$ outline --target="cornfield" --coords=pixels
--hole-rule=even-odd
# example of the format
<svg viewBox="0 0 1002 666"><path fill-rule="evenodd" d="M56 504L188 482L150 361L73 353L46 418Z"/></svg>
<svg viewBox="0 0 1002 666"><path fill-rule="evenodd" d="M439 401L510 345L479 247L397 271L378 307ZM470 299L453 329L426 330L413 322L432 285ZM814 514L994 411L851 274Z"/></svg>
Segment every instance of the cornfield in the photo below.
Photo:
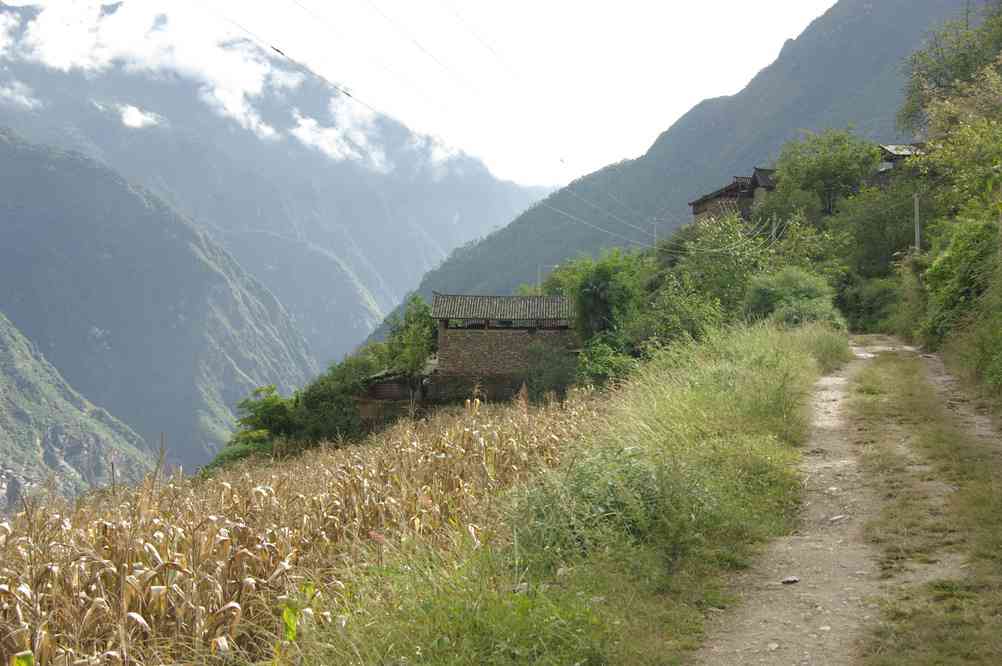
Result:
<svg viewBox="0 0 1002 666"><path fill-rule="evenodd" d="M0 524L0 652L3 664L155 664L226 658L249 662L277 659L299 622L324 625L333 621L322 600L343 594L345 574L378 556L382 548L409 539L445 544L457 530L477 534L476 517L489 511L491 499L540 468L558 465L563 447L583 436L597 415L597 401L579 395L560 405L531 408L523 402L507 406L471 404L419 422L402 422L360 446L334 449L322 447L292 460L238 465L210 478L152 475L137 487L104 489L72 502L52 497L26 499L20 512Z"/></svg>

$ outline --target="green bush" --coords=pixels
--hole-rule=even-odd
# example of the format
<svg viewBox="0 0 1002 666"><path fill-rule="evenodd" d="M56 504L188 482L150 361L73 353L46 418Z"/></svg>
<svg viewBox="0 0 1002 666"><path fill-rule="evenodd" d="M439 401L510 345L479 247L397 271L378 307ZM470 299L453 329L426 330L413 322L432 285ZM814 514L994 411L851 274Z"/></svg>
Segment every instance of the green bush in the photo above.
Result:
<svg viewBox="0 0 1002 666"><path fill-rule="evenodd" d="M964 318L972 315L982 296L987 291L995 257L998 250L998 223L988 220L963 220L954 225L948 246L935 260L925 273L924 278L928 294L928 311L921 329L923 339L933 348L939 347L946 336L952 332Z"/></svg>
<svg viewBox="0 0 1002 666"><path fill-rule="evenodd" d="M621 344L614 340L610 340L608 336L601 336L590 341L579 356L577 372L578 379L581 383L602 386L614 380L626 377L637 367L637 360L630 356L617 350Z"/></svg>
<svg viewBox="0 0 1002 666"><path fill-rule="evenodd" d="M723 323L724 314L720 302L697 288L686 274L679 275L670 273L666 275L657 290L650 296L649 305L624 327L624 334L634 349L662 346L678 340L698 340Z"/></svg>
<svg viewBox="0 0 1002 666"><path fill-rule="evenodd" d="M577 359L565 349L556 348L542 341L535 341L529 347L527 351L531 369L526 378L526 385L528 389L530 400L539 401L549 394L555 394L562 399L565 395L568 388L574 383L577 366Z"/></svg>
<svg viewBox="0 0 1002 666"><path fill-rule="evenodd" d="M837 301L852 330L865 333L888 332L891 326L890 321L899 302L900 287L896 279L890 278L857 279L843 288Z"/></svg>
<svg viewBox="0 0 1002 666"><path fill-rule="evenodd" d="M797 326L811 322L823 322L839 328L845 328L844 321L833 304L834 291L823 278L796 267L789 266L775 273L760 275L752 279L745 298L744 312L751 321L768 318L784 326Z"/></svg>

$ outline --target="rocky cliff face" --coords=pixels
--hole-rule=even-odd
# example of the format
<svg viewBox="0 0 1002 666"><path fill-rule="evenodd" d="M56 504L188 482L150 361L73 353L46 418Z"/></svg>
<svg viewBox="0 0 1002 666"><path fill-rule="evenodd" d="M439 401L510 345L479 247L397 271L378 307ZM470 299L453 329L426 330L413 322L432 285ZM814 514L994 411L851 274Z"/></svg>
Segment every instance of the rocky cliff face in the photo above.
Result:
<svg viewBox="0 0 1002 666"><path fill-rule="evenodd" d="M71 494L112 482L112 468L118 481L125 482L137 481L154 466L153 453L133 430L84 398L72 388L31 342L24 337L4 315L0 313L0 506L12 507L24 493L52 483L59 492Z"/></svg>
<svg viewBox="0 0 1002 666"><path fill-rule="evenodd" d="M83 155L30 145L9 132L0 132L0 282L0 308L73 387L135 429L149 443L166 433L171 462L192 466L206 462L230 434L233 405L257 386L275 384L286 393L302 385L318 370L304 340L275 296L243 270L232 256L158 197L131 184L106 167ZM55 432L49 438L54 444L61 441Z"/></svg>

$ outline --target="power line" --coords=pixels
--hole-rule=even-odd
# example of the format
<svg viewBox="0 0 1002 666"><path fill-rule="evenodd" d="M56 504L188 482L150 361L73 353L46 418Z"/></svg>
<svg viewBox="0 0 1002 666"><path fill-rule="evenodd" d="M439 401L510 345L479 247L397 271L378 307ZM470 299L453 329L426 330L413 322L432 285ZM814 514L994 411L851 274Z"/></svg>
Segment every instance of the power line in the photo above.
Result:
<svg viewBox="0 0 1002 666"><path fill-rule="evenodd" d="M591 228L636 245L650 249L656 249L654 246L619 234L606 229L565 211L553 206L545 201L541 201L539 205L547 208L569 219L585 225Z"/></svg>
<svg viewBox="0 0 1002 666"><path fill-rule="evenodd" d="M328 78L317 72L302 62L290 56L286 52L235 20L225 15L220 14L207 5L201 5L207 7L208 11L218 18L231 24L250 37L252 41L265 50L274 52L285 59L320 79L338 92L373 112L381 115L388 116L352 93L349 89L335 83Z"/></svg>
<svg viewBox="0 0 1002 666"><path fill-rule="evenodd" d="M571 195L577 198L593 208L601 212L624 225L630 227L648 235L652 235L650 231L637 226L621 218L609 211L595 204L576 192L571 185L566 188Z"/></svg>
<svg viewBox="0 0 1002 666"><path fill-rule="evenodd" d="M441 111L446 111L446 109L437 98L433 98L426 94L424 90L414 84L411 80L404 76L394 69L388 66L382 58L374 58L370 56L370 61L374 62L382 69L389 74L395 79L419 94L424 100L437 108ZM332 21L318 13L304 3L299 0L289 0L314 20L323 24L342 39L344 33L337 28Z"/></svg>
<svg viewBox="0 0 1002 666"><path fill-rule="evenodd" d="M365 0L366 3L378 14L395 28L399 33L405 37L417 48L462 86L479 95L482 93L471 85L466 80L436 56L418 40L403 26L397 21L387 14L372 0Z"/></svg>

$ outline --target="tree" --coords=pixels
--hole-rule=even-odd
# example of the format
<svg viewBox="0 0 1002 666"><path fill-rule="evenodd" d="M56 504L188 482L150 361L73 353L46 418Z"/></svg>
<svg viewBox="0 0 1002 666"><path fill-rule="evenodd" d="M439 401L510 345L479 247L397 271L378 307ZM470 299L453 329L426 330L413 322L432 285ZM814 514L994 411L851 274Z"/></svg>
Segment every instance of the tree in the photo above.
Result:
<svg viewBox="0 0 1002 666"><path fill-rule="evenodd" d="M907 61L907 82L905 102L898 114L899 123L906 129L918 132L926 130L929 122L928 111L932 102L953 97L964 83L970 82L977 74L1002 55L1002 2L996 0L987 4L983 21L979 23L969 1L963 18L949 23L931 35L926 47L915 52Z"/></svg>
<svg viewBox="0 0 1002 666"><path fill-rule="evenodd" d="M788 142L783 148L777 163L777 190L766 197L764 206L771 206L770 201L786 202L787 210L771 210L782 218L796 212L820 204L820 212L826 215L834 214L840 200L856 192L867 177L875 173L880 161L879 148L874 144L856 136L849 131L828 129L820 133L807 133L801 140Z"/></svg>
<svg viewBox="0 0 1002 666"><path fill-rule="evenodd" d="M740 310L746 287L751 276L763 270L770 264L771 254L767 246L759 239L749 237L749 230L746 223L735 214L709 223L695 225L695 237L685 243L685 255L673 270L686 284L697 285L705 299L719 302L724 318L736 316Z"/></svg>
<svg viewBox="0 0 1002 666"><path fill-rule="evenodd" d="M390 330L386 343L376 352L386 369L404 374L410 381L412 391L418 390L417 384L430 356L437 350L437 325L431 314L431 308L419 295L414 294L407 300L402 317L393 316L388 324Z"/></svg>
<svg viewBox="0 0 1002 666"><path fill-rule="evenodd" d="M914 242L914 216L913 195L920 189L918 183L909 178L896 179L885 188L867 187L855 196L846 200L840 207L839 213L830 220L830 228L844 234L850 240L845 249L850 270L865 279L891 276L896 255L907 250ZM927 200L924 214L927 219L932 217Z"/></svg>
<svg viewBox="0 0 1002 666"><path fill-rule="evenodd" d="M575 301L578 330L585 341L603 333L614 334L620 331L625 323L631 319L642 301L644 280L652 268L648 257L639 253L628 253L617 249L605 254L597 261L582 260L576 268L578 279L572 288Z"/></svg>

